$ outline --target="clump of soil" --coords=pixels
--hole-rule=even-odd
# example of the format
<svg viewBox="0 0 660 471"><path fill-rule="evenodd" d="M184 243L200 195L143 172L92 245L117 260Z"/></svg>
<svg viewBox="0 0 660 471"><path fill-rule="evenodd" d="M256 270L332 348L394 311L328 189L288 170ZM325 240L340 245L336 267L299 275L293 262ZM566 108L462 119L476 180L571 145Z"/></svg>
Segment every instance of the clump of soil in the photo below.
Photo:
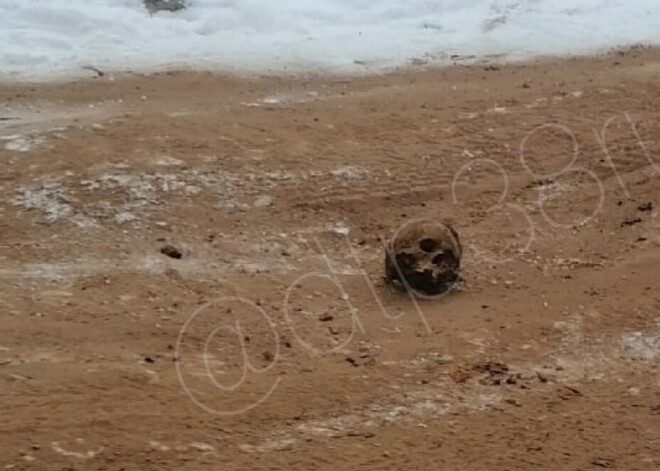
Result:
<svg viewBox="0 0 660 471"><path fill-rule="evenodd" d="M184 256L183 255L182 251L176 247L168 244L168 245L163 246L160 250L162 254L174 259L180 259Z"/></svg>
<svg viewBox="0 0 660 471"><path fill-rule="evenodd" d="M153 14L159 11L168 11L173 12L185 9L187 5L185 0L144 0L144 4L147 9L149 13Z"/></svg>

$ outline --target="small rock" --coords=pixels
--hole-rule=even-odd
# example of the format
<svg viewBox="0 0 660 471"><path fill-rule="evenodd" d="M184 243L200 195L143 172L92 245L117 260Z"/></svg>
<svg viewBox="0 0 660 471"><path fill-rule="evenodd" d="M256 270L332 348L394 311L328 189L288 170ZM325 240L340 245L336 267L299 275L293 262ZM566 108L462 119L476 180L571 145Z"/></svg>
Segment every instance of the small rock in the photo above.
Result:
<svg viewBox="0 0 660 471"><path fill-rule="evenodd" d="M324 322L328 322L334 320L334 316L332 314L328 313L324 313L319 317L319 321Z"/></svg>
<svg viewBox="0 0 660 471"><path fill-rule="evenodd" d="M159 11L168 11L173 12L185 9L187 6L186 0L144 0L144 4L149 13L153 14Z"/></svg>
<svg viewBox="0 0 660 471"><path fill-rule="evenodd" d="M352 357L348 357L344 360L347 362L351 364L352 366L357 367L359 366L358 362L353 358Z"/></svg>
<svg viewBox="0 0 660 471"><path fill-rule="evenodd" d="M238 447L239 450L244 453L254 453L256 450L254 446L247 444L240 444Z"/></svg>
<svg viewBox="0 0 660 471"><path fill-rule="evenodd" d="M160 451L165 452L170 450L170 447L161 443L157 441L150 441L149 444L153 449Z"/></svg>
<svg viewBox="0 0 660 471"><path fill-rule="evenodd" d="M642 219L638 217L630 217L632 218L628 218L621 222L621 227L632 226L642 222Z"/></svg>
<svg viewBox="0 0 660 471"><path fill-rule="evenodd" d="M639 205L637 209L641 212L649 212L653 210L653 203L651 202L647 202L649 203L646 203Z"/></svg>
<svg viewBox="0 0 660 471"><path fill-rule="evenodd" d="M30 377L20 375L16 374L10 374L9 377L9 379L16 381L27 381L31 379Z"/></svg>
<svg viewBox="0 0 660 471"><path fill-rule="evenodd" d="M536 371L536 375L540 382L545 383L549 382L548 381L548 378L542 373L538 371Z"/></svg>
<svg viewBox="0 0 660 471"><path fill-rule="evenodd" d="M599 458L592 460L591 464L598 467L605 468L609 468L612 466L612 462L606 459L602 459Z"/></svg>
<svg viewBox="0 0 660 471"><path fill-rule="evenodd" d="M339 235L348 236L350 232L350 228L347 226L345 222L341 221L334 224L331 229L334 233Z"/></svg>
<svg viewBox="0 0 660 471"><path fill-rule="evenodd" d="M190 447L198 451L203 452L214 452L215 448L209 444L196 442L190 444Z"/></svg>
<svg viewBox="0 0 660 471"><path fill-rule="evenodd" d="M272 198L271 197L266 195L261 196L255 200L254 205L255 208L264 208L272 206L273 202Z"/></svg>
<svg viewBox="0 0 660 471"><path fill-rule="evenodd" d="M573 398L584 396L581 392L575 388L568 386L563 386L558 389L557 394L560 399L565 400L569 400Z"/></svg>
<svg viewBox="0 0 660 471"><path fill-rule="evenodd" d="M172 245L166 245L160 249L160 252L165 255L171 258L176 259L181 259L183 256L182 252L176 247Z"/></svg>
<svg viewBox="0 0 660 471"><path fill-rule="evenodd" d="M155 162L157 166L172 167L179 167L185 164L184 160L177 159L167 155L160 158Z"/></svg>

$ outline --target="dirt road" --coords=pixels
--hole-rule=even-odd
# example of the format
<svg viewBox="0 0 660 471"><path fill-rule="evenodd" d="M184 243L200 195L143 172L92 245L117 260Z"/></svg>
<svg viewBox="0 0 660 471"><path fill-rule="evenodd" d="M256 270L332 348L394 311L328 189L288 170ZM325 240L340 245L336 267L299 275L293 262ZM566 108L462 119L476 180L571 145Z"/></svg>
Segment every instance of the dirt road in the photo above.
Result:
<svg viewBox="0 0 660 471"><path fill-rule="evenodd" d="M508 65L460 65L444 70L416 70L375 77L231 78L193 72L118 76L65 84L0 86L0 195L0 317L0 466L15 470L421 469L436 470L648 470L660 467L660 303L658 279L660 260L660 51L634 50L601 58ZM438 299L414 299L383 283L383 242L410 220L452 218L465 246L463 280L454 293Z"/></svg>

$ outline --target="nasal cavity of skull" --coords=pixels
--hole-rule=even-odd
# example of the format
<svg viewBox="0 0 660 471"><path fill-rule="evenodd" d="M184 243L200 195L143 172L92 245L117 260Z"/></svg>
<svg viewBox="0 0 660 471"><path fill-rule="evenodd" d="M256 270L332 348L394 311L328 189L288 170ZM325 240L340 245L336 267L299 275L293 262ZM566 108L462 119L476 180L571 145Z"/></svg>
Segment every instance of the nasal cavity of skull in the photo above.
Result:
<svg viewBox="0 0 660 471"><path fill-rule="evenodd" d="M438 244L436 240L429 238L425 238L421 240L420 239L419 245L420 249L427 253L431 253L438 249Z"/></svg>
<svg viewBox="0 0 660 471"><path fill-rule="evenodd" d="M436 265L441 265L443 262L445 258L445 255L443 251L440 251L434 255L432 261L433 264Z"/></svg>

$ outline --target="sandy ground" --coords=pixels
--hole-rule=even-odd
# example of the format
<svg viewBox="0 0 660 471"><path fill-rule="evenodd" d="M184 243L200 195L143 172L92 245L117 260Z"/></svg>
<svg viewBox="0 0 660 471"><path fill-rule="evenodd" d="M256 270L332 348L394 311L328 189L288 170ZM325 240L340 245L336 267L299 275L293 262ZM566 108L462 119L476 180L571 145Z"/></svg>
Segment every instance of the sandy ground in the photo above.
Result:
<svg viewBox="0 0 660 471"><path fill-rule="evenodd" d="M1 397L0 467L17 470L420 469L437 470L647 470L660 468L660 303L658 279L660 262L660 51L633 50L604 57L500 66L473 65L362 78L231 78L190 72L112 77L62 84L0 86L0 214L0 392ZM428 301L392 291L382 278L384 241L410 220L452 217L465 246L463 282L448 296Z"/></svg>

